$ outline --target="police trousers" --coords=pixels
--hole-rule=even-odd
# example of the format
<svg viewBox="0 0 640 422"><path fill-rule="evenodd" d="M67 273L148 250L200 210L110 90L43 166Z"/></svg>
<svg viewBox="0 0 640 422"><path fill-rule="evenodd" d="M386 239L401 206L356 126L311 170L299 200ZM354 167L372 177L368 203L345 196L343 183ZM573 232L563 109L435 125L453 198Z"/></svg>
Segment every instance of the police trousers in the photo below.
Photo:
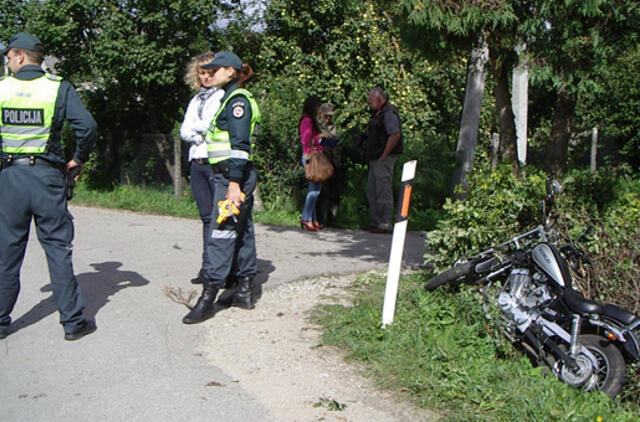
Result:
<svg viewBox="0 0 640 422"><path fill-rule="evenodd" d="M257 261L254 224L252 218L252 211L254 199L254 192L257 182L257 171L250 165L246 170L240 185L241 190L245 195L245 201L240 209L240 213L235 220L230 217L221 223L217 223L219 201L224 201L230 180L222 173L214 173L213 178L215 185L214 204L211 221L211 231L208 239L207 250L209 261L205 269L206 283L222 289L228 277L254 277L257 271Z"/></svg>
<svg viewBox="0 0 640 422"><path fill-rule="evenodd" d="M0 170L0 325L9 325L11 321L10 315L16 302L20 287L20 270L25 254L32 217L35 221L37 235L46 255L54 301L60 314L60 321L66 332L75 331L84 320L82 314L84 303L72 266L72 243L74 232L72 217L67 208L65 177L61 171L50 166L37 165L14 165Z"/></svg>

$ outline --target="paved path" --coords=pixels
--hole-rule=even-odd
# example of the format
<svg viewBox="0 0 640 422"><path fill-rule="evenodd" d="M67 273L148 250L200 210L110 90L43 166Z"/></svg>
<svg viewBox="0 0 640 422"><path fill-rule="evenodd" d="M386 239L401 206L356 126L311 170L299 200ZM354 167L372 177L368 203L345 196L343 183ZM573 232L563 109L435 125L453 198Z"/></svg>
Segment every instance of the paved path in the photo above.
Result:
<svg viewBox="0 0 640 422"><path fill-rule="evenodd" d="M191 290L190 279L199 268L201 226L199 221L73 206L71 211L75 218L74 267L85 298L87 316L96 319L99 331L76 342L66 342L51 297L44 254L33 229L22 271L22 289L13 313L12 335L0 341L0 421L33 421L270 421L266 411L221 369L208 364L199 348L204 341L206 323L192 326L182 325L181 318L188 311L185 307L170 301L163 291L167 285ZM314 234L292 228L256 225L259 266L258 279L264 283L265 296L274 285L319 275L352 273L377 268L386 268L392 236L345 230L326 230ZM423 234L411 232L407 236L404 266L420 265L425 250Z"/></svg>

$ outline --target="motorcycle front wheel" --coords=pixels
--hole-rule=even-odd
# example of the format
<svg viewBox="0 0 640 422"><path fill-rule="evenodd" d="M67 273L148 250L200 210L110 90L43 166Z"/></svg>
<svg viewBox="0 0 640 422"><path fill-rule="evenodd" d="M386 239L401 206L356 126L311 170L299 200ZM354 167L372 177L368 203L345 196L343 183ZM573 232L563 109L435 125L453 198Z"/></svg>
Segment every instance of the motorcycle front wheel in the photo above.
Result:
<svg viewBox="0 0 640 422"><path fill-rule="evenodd" d="M626 365L623 357L621 353L615 345L603 337L595 335L582 335L578 341L596 357L599 369L595 370L593 382L587 382L584 386L587 391L592 390L598 390L603 392L612 399L621 392L624 384L625 378ZM577 360L579 365L580 359L580 355ZM564 367L563 371L568 369ZM572 383L562 380L570 384Z"/></svg>

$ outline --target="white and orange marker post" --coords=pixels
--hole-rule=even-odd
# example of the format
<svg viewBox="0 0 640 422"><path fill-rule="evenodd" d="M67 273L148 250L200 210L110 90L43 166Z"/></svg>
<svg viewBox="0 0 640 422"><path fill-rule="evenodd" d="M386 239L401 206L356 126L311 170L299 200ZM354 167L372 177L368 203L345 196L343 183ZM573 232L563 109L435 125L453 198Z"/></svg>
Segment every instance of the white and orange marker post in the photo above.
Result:
<svg viewBox="0 0 640 422"><path fill-rule="evenodd" d="M393 322L397 295L399 278L408 222L408 217L410 200L416 169L417 161L413 160L405 163L403 166L402 177L402 186L399 194L396 221L394 225L388 270L385 292L382 316L382 329Z"/></svg>

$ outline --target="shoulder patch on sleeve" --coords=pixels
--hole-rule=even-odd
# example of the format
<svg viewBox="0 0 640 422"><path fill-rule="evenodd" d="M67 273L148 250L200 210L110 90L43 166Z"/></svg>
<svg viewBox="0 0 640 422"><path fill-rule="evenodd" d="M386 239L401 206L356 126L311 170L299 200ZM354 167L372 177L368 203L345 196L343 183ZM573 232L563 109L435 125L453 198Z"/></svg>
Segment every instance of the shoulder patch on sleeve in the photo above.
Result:
<svg viewBox="0 0 640 422"><path fill-rule="evenodd" d="M233 107L232 111L234 118L239 119L243 117L245 113L244 104L242 103L237 103L233 105Z"/></svg>

